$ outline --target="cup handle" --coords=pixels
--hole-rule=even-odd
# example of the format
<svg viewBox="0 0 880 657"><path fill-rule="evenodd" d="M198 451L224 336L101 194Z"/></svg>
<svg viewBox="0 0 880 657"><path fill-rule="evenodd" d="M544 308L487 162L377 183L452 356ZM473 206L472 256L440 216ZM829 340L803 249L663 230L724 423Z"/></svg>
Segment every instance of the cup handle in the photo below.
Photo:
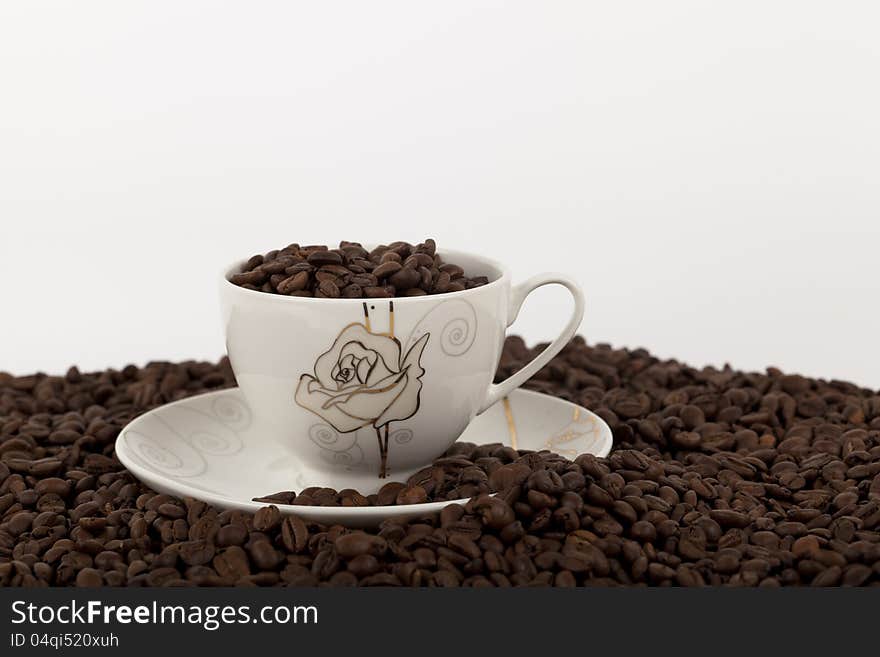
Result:
<svg viewBox="0 0 880 657"><path fill-rule="evenodd" d="M490 384L486 397L478 413L482 413L494 404L520 386L551 360L571 340L578 328L583 317L585 304L583 292L578 284L572 279L560 273L543 273L535 276L513 287L511 293L507 322L508 327L514 323L527 296L541 286L554 284L563 285L571 294L574 301L574 307L571 317L559 336L554 340L536 357L524 367L514 374L498 384Z"/></svg>

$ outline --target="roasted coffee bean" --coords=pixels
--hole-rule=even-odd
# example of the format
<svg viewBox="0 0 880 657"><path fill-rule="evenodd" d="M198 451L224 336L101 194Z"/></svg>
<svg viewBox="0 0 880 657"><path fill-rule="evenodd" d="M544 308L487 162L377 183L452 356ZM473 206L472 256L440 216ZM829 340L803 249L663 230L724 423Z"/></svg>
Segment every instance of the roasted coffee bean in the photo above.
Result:
<svg viewBox="0 0 880 657"><path fill-rule="evenodd" d="M341 293L339 288L335 282L331 280L324 280L320 282L316 291L316 296L321 296L325 298L337 298L341 296Z"/></svg>
<svg viewBox="0 0 880 657"><path fill-rule="evenodd" d="M248 289L289 296L327 298L385 298L462 291L488 284L488 278L484 276L468 277L459 265L443 262L435 252L436 246L431 239L422 244L412 245L402 241L380 246L369 253L357 243L342 241L338 249L329 249L324 245L304 246L292 243L283 249L251 257L239 272L230 276L230 282ZM51 441L55 444L70 444L81 438L82 432L59 429L52 433ZM49 464L38 467L49 468Z"/></svg>
<svg viewBox="0 0 880 657"><path fill-rule="evenodd" d="M512 463L498 468L491 473L489 477L489 483L493 490L502 491L521 484L525 482L531 472L529 468L525 464L519 463Z"/></svg>
<svg viewBox="0 0 880 657"><path fill-rule="evenodd" d="M398 496L405 488L404 484L397 482L391 482L386 484L378 491L377 498L377 504L381 506L390 505L394 504Z"/></svg>
<svg viewBox="0 0 880 657"><path fill-rule="evenodd" d="M363 532L358 531L339 536L335 542L335 548L338 555L345 559L351 559L358 556L375 552L380 549L379 538L371 536Z"/></svg>
<svg viewBox="0 0 880 657"><path fill-rule="evenodd" d="M405 267L390 275L388 278L389 283L395 287L397 291L404 291L404 296L408 290L421 289L417 287L421 280L421 276L417 270L413 268Z"/></svg>
<svg viewBox="0 0 880 657"><path fill-rule="evenodd" d="M179 519L185 517L185 511L180 505L172 503L160 504L156 511L161 515L173 519ZM85 511L80 511L80 514L85 514ZM78 507L80 510L82 507Z"/></svg>
<svg viewBox="0 0 880 657"><path fill-rule="evenodd" d="M740 528L748 526L750 522L748 516L743 513L728 509L717 509L709 511L709 517L723 527L733 527Z"/></svg>
<svg viewBox="0 0 880 657"><path fill-rule="evenodd" d="M424 503L427 499L427 494L424 488L420 486L408 486L399 492L395 500L396 504L415 504Z"/></svg>
<svg viewBox="0 0 880 657"><path fill-rule="evenodd" d="M316 250L309 254L307 258L308 263L315 266L330 265L338 265L342 264L343 260L342 256L335 252L324 249Z"/></svg>
<svg viewBox="0 0 880 657"><path fill-rule="evenodd" d="M306 262L298 262L292 265L285 268L285 274L290 275L301 272L312 273L317 269L312 265Z"/></svg>
<svg viewBox="0 0 880 657"><path fill-rule="evenodd" d="M652 523L642 520L632 523L631 532L632 537L638 540L648 542L653 541L657 535L656 529Z"/></svg>
<svg viewBox="0 0 880 657"><path fill-rule="evenodd" d="M431 292L436 293L446 293L451 282L451 278L449 274L445 272L441 272L433 282Z"/></svg>
<svg viewBox="0 0 880 657"><path fill-rule="evenodd" d="M257 540L252 543L248 549L249 554L255 565L259 568L265 570L272 570L283 558L282 554L277 551L267 540Z"/></svg>
<svg viewBox="0 0 880 657"><path fill-rule="evenodd" d="M55 477L50 477L39 480L35 485L35 490L39 495L50 494L54 494L60 497L66 497L70 491L70 485L66 480Z"/></svg>
<svg viewBox="0 0 880 657"><path fill-rule="evenodd" d="M378 283L378 279L372 274L365 273L357 275L351 277L351 284L355 284L362 288L376 286Z"/></svg>
<svg viewBox="0 0 880 657"><path fill-rule="evenodd" d="M251 574L248 557L244 549L238 546L230 546L223 550L215 556L211 564L220 577L227 578L233 582L239 581L238 580Z"/></svg>
<svg viewBox="0 0 880 657"><path fill-rule="evenodd" d="M267 275L259 266L249 271L245 271L235 274L230 277L230 282L242 286L253 286L260 285L267 279Z"/></svg>
<svg viewBox="0 0 880 657"><path fill-rule="evenodd" d="M511 506L501 499L493 497L481 497L476 500L474 506L480 516L483 523L492 529L499 530L514 522L515 518L515 514Z"/></svg>
<svg viewBox="0 0 880 657"><path fill-rule="evenodd" d="M304 271L299 271L284 279L276 286L276 291L281 294L291 294L291 293L303 290L309 285L309 274Z"/></svg>
<svg viewBox="0 0 880 657"><path fill-rule="evenodd" d="M220 528L216 535L216 542L219 547L227 547L233 545L243 545L247 539L248 532L245 525L238 523L231 523Z"/></svg>
<svg viewBox="0 0 880 657"><path fill-rule="evenodd" d="M402 270L403 268L399 262L390 261L386 261L375 268L372 273L376 278L381 279L386 278Z"/></svg>
<svg viewBox="0 0 880 657"><path fill-rule="evenodd" d="M365 298L383 298L392 297L393 295L387 287L373 286L363 287L363 293Z"/></svg>
<svg viewBox="0 0 880 657"><path fill-rule="evenodd" d="M369 498L352 489L347 489L340 492L338 497L341 505L344 506L369 506L370 502Z"/></svg>
<svg viewBox="0 0 880 657"><path fill-rule="evenodd" d="M348 570L354 575L359 578L367 577L376 573L380 570L382 566L376 557L371 554L360 554L349 561L347 565Z"/></svg>
<svg viewBox="0 0 880 657"><path fill-rule="evenodd" d="M102 586L104 582L101 572L93 568L85 568L80 570L76 576L76 587L88 587L92 588Z"/></svg>
<svg viewBox="0 0 880 657"><path fill-rule="evenodd" d="M289 552L295 553L299 553L304 551L308 544L309 536L308 528L302 520L296 516L289 516L283 520L282 529L282 540L285 547Z"/></svg>
<svg viewBox="0 0 880 657"><path fill-rule="evenodd" d="M180 544L179 554L180 558L186 565L190 566L203 565L211 562L214 556L215 550L212 544L202 540L197 540Z"/></svg>
<svg viewBox="0 0 880 657"><path fill-rule="evenodd" d="M281 524L282 517L278 507L272 505L259 509L255 514L253 520L253 526L255 530L263 532L272 530Z"/></svg>

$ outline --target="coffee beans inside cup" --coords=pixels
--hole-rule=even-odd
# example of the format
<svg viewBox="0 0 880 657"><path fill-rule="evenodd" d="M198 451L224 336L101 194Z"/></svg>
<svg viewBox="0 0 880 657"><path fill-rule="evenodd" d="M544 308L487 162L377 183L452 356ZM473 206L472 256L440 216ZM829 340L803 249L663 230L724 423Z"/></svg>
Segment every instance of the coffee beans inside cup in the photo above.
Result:
<svg viewBox="0 0 880 657"><path fill-rule="evenodd" d="M487 276L470 276L457 264L447 263L437 254L434 239L415 245L400 240L368 250L358 242L340 241L338 248L332 249L325 245L302 246L294 244L251 257L239 271L228 279L234 284L248 289L286 296L326 298L373 298L406 297L462 291L488 284Z"/></svg>

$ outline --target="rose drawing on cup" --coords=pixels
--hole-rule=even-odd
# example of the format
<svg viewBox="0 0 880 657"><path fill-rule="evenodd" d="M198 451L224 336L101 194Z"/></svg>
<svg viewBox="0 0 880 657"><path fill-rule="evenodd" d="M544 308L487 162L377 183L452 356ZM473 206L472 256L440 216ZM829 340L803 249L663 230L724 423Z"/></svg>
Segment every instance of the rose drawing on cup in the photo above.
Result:
<svg viewBox="0 0 880 657"><path fill-rule="evenodd" d="M341 433L349 433L371 424L375 430L380 450L380 479L387 476L389 423L408 419L416 413L420 405L421 378L425 372L421 365L421 357L430 335L426 333L403 354L401 344L392 334L370 332L369 324L354 323L347 326L339 333L330 349L319 356L315 362L313 374L301 374L295 395L295 403L320 417Z"/></svg>

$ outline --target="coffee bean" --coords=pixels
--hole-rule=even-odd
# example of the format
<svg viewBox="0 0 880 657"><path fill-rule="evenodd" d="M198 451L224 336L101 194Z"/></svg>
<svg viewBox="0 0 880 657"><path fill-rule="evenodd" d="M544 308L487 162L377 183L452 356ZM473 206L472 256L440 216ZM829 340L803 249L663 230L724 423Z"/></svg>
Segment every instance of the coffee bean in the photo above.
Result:
<svg viewBox="0 0 880 657"><path fill-rule="evenodd" d="M842 581L843 586L863 586L874 574L873 570L865 564L852 564L847 566L843 574Z"/></svg>
<svg viewBox="0 0 880 657"><path fill-rule="evenodd" d="M378 283L378 279L374 275L370 274L362 274L358 275L352 276L351 280L351 284L355 284L362 288L376 286Z"/></svg>
<svg viewBox="0 0 880 657"><path fill-rule="evenodd" d="M676 446L685 449L699 449L703 439L700 433L688 431L681 431L674 434L671 438L671 442Z"/></svg>
<svg viewBox="0 0 880 657"><path fill-rule="evenodd" d="M375 268L372 273L376 278L381 279L386 278L402 270L402 265L398 262L390 261L386 261Z"/></svg>
<svg viewBox="0 0 880 657"><path fill-rule="evenodd" d="M445 264L442 264L439 268L440 271L449 274L450 278L453 280L464 276L464 270L457 265L449 263Z"/></svg>
<svg viewBox="0 0 880 657"><path fill-rule="evenodd" d="M782 522L777 524L775 531L778 534L782 536L801 536L807 533L807 529L805 524L797 522Z"/></svg>
<svg viewBox="0 0 880 657"><path fill-rule="evenodd" d="M291 294L291 293L303 290L309 285L309 274L304 271L300 271L284 279L276 288L280 294Z"/></svg>
<svg viewBox="0 0 880 657"><path fill-rule="evenodd" d="M285 274L290 275L302 272L306 272L308 274L314 273L316 268L312 265L307 262L298 262L292 265L285 268Z"/></svg>
<svg viewBox="0 0 880 657"><path fill-rule="evenodd" d="M358 578L363 578L375 574L382 567L376 557L371 554L360 554L349 561L347 565L348 570Z"/></svg>
<svg viewBox="0 0 880 657"><path fill-rule="evenodd" d="M160 505L157 509L158 513L166 517L173 519L183 518L185 516L185 512L181 506L173 503L166 503Z"/></svg>
<svg viewBox="0 0 880 657"><path fill-rule="evenodd" d="M356 576L349 572L341 571L332 575L328 581L328 585L334 587L353 587L358 585L358 580Z"/></svg>
<svg viewBox="0 0 880 657"><path fill-rule="evenodd" d="M253 520L253 526L255 530L263 532L271 530L281 525L282 517L278 507L272 505L259 509L255 514Z"/></svg>
<svg viewBox="0 0 880 657"><path fill-rule="evenodd" d="M396 504L417 504L424 503L427 499L427 494L424 488L420 486L410 486L402 489L398 494L395 500Z"/></svg>
<svg viewBox="0 0 880 657"><path fill-rule="evenodd" d="M385 298L393 296L386 287L373 286L368 287L364 287L363 290L364 297L369 298Z"/></svg>
<svg viewBox="0 0 880 657"><path fill-rule="evenodd" d="M231 546L226 548L214 557L212 564L219 576L230 579L234 582L244 577L248 576L251 572L248 557L244 549L238 546Z"/></svg>
<svg viewBox="0 0 880 657"><path fill-rule="evenodd" d="M289 516L283 520L282 529L282 540L285 547L289 552L299 553L304 551L308 544L309 534L307 527L303 521L296 516Z"/></svg>
<svg viewBox="0 0 880 657"><path fill-rule="evenodd" d="M797 539L792 546L791 551L797 557L807 558L814 557L820 552L821 547L817 538L811 534L807 536L803 536Z"/></svg>
<svg viewBox="0 0 880 657"><path fill-rule="evenodd" d="M243 545L247 538L247 529L243 524L237 523L231 523L220 528L217 533L216 538L217 545L221 547L226 547L234 545Z"/></svg>
<svg viewBox="0 0 880 657"><path fill-rule="evenodd" d="M339 265L343 262L342 258L339 254L332 251L324 250L317 250L308 255L307 259L308 263L314 266L331 265Z"/></svg>
<svg viewBox="0 0 880 657"><path fill-rule="evenodd" d="M653 524L643 520L633 523L631 530L632 537L638 540L648 542L652 541L656 538L657 534L656 530Z"/></svg>
<svg viewBox="0 0 880 657"><path fill-rule="evenodd" d="M500 499L492 497L480 497L476 502L474 507L477 508L483 523L493 529L499 530L512 523L515 519L515 515L513 510L510 505Z"/></svg>
<svg viewBox="0 0 880 657"><path fill-rule="evenodd" d="M431 292L436 293L443 293L447 292L452 279L449 274L445 272L441 272L433 282Z"/></svg>
<svg viewBox="0 0 880 657"><path fill-rule="evenodd" d="M214 556L215 551L213 546L205 541L201 540L197 540L180 544L179 554L182 561L189 566L203 565L211 562Z"/></svg>
<svg viewBox="0 0 880 657"><path fill-rule="evenodd" d="M427 292L431 292L430 291L433 281L433 277L432 272L429 266L420 266L418 269L421 279L420 283L420 287Z"/></svg>
<svg viewBox="0 0 880 657"><path fill-rule="evenodd" d="M748 526L750 522L748 516L740 512L729 509L714 509L709 512L709 517L723 527L735 527L740 528Z"/></svg>
<svg viewBox="0 0 880 657"><path fill-rule="evenodd" d="M703 412L700 407L693 405L686 405L681 410L679 414L687 429L692 430L696 429L704 424L706 420Z"/></svg>
<svg viewBox="0 0 880 657"><path fill-rule="evenodd" d="M60 497L66 497L69 493L70 489L70 485L66 480L55 477L49 477L38 481L35 485L35 490L39 495L50 494L54 494Z"/></svg>
<svg viewBox="0 0 880 657"><path fill-rule="evenodd" d="M257 540L250 545L248 552L255 565L260 569L269 570L274 569L284 557L266 540Z"/></svg>
<svg viewBox="0 0 880 657"><path fill-rule="evenodd" d="M76 587L87 587L91 588L103 586L103 577L99 571L93 568L85 568L80 570L76 577Z"/></svg>
<svg viewBox="0 0 880 657"><path fill-rule="evenodd" d="M398 482L391 482L384 485L379 491L377 497L377 504L381 506L394 504L399 494L405 489L405 485Z"/></svg>
<svg viewBox="0 0 880 657"><path fill-rule="evenodd" d="M369 506L370 502L369 498L351 489L347 489L339 492L339 501L342 506Z"/></svg>
<svg viewBox="0 0 880 657"><path fill-rule="evenodd" d="M482 552L478 545L472 540L466 536L456 533L450 536L448 540L448 546L453 549L471 559L479 558Z"/></svg>
<svg viewBox="0 0 880 657"><path fill-rule="evenodd" d="M250 271L247 271L235 274L230 277L230 281L236 285L245 286L249 285L251 286L260 285L267 279L267 274L258 267Z"/></svg>
<svg viewBox="0 0 880 657"><path fill-rule="evenodd" d="M264 259L262 254L258 254L253 256L248 260L244 266L244 270L248 271L257 267L262 264Z"/></svg>
<svg viewBox="0 0 880 657"><path fill-rule="evenodd" d="M715 570L720 573L725 574L730 574L736 572L740 566L740 555L735 549L726 548L718 551L715 557Z"/></svg>
<svg viewBox="0 0 880 657"><path fill-rule="evenodd" d="M842 568L839 566L834 566L820 571L812 580L810 586L825 587L834 586L839 583L842 573Z"/></svg>
<svg viewBox="0 0 880 657"><path fill-rule="evenodd" d="M525 482L531 472L527 465L517 463L513 463L501 467L494 470L489 477L489 483L492 489L496 491L502 491Z"/></svg>
<svg viewBox="0 0 880 657"><path fill-rule="evenodd" d="M421 289L417 287L421 280L421 276L417 270L413 268L406 267L392 274L388 277L389 283L394 286L397 290L405 290Z"/></svg>
<svg viewBox="0 0 880 657"><path fill-rule="evenodd" d="M339 536L335 542L335 548L338 555L345 559L351 559L358 556L370 553L374 550L375 542L375 538L363 532L358 531Z"/></svg>
<svg viewBox="0 0 880 657"><path fill-rule="evenodd" d="M316 292L326 298L338 298L341 294L340 290L336 283L330 280L325 280L320 282Z"/></svg>

